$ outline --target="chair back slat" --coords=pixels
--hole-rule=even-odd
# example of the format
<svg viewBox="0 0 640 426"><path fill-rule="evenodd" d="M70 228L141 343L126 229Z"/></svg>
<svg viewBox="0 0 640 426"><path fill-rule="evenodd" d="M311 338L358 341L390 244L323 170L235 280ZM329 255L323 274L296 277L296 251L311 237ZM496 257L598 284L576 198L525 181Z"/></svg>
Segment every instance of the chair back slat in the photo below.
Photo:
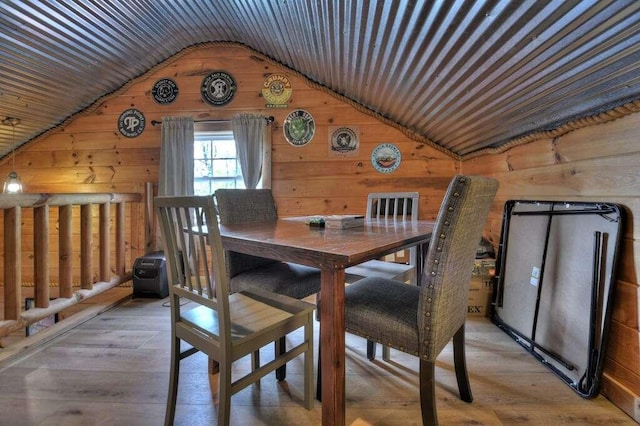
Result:
<svg viewBox="0 0 640 426"><path fill-rule="evenodd" d="M423 359L433 360L450 340L454 334L464 323L466 316L467 297L477 248L488 213L498 188L498 183L495 179L461 175L455 177L449 185L437 217L428 251L425 260L421 284L421 293L417 318L420 335L420 354Z"/></svg>

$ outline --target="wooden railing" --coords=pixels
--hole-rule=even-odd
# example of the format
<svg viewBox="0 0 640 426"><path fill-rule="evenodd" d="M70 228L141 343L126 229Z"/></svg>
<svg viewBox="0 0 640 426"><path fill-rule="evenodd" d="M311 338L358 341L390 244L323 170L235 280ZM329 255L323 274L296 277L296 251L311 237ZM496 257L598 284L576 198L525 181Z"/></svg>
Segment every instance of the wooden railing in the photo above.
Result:
<svg viewBox="0 0 640 426"><path fill-rule="evenodd" d="M0 208L3 212L4 244L4 300L3 319L0 323L0 338L89 298L132 279L131 270L126 271L126 203L140 203L143 198L141 194L106 194L22 194L0 195ZM24 267L29 265L23 265L23 242L27 237L25 230L33 234L33 251L25 250L33 260L33 286L35 308L23 312L24 300L22 293ZM51 271L57 269L58 295L51 301ZM94 208L98 206L98 229L94 231ZM57 250L50 249L50 240L58 240ZM29 217L24 211L32 211L32 225ZM52 259L51 251L58 253L58 259ZM79 210L79 216L74 222L73 213ZM97 253L98 261L97 269L93 264ZM74 280L80 284L74 291ZM95 238L98 242L98 247L93 246ZM57 224L54 213L57 208ZM26 221L33 227L25 226Z"/></svg>

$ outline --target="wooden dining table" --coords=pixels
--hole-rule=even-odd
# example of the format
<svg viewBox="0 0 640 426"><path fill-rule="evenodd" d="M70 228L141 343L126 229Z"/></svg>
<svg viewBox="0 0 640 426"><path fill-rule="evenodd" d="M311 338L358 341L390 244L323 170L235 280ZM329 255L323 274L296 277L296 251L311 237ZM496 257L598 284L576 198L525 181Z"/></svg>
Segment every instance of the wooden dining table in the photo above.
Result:
<svg viewBox="0 0 640 426"><path fill-rule="evenodd" d="M429 242L434 223L430 221L420 221L366 220L364 226L346 229L335 229L309 226L307 218L284 218L273 222L226 225L220 225L223 247L227 250L316 267L321 270L320 340L322 347L320 363L322 387L322 425L340 426L345 424L345 292L345 268L413 246L418 246L418 259L422 259L421 253ZM417 262L417 276L421 277L421 262Z"/></svg>

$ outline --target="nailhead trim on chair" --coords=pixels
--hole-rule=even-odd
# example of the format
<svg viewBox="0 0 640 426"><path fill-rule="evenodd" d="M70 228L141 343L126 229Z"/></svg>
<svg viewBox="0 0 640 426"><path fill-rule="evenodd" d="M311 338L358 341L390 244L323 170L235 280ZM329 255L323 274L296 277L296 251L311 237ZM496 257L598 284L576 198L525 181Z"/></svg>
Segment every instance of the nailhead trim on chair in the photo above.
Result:
<svg viewBox="0 0 640 426"><path fill-rule="evenodd" d="M457 182L457 187L453 195L454 198L451 204L447 207L448 215L443 222L443 226L450 226L451 222L450 216L455 212L458 202L461 193L465 190L466 178L460 177ZM441 229L440 231L438 244L436 248L436 253L441 253L443 249L443 245L447 237L447 230ZM438 274L438 270L440 265L440 257L435 257L432 262L433 269L430 271L430 275L435 278ZM427 285L426 303L431 305L433 298L434 284ZM424 354L421 359L429 360L429 355L428 346L431 340L425 340L422 342L423 346L422 353ZM431 321L431 307L430 305L424 315ZM426 330L431 331L430 325L424 328Z"/></svg>

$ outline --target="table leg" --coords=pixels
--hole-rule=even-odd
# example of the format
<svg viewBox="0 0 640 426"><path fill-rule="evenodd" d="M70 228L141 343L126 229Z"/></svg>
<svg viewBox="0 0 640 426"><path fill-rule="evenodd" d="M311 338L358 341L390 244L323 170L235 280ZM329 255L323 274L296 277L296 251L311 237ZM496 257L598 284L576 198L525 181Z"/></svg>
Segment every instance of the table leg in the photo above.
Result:
<svg viewBox="0 0 640 426"><path fill-rule="evenodd" d="M345 426L345 334L344 297L344 269L334 271L328 270L322 270L321 277L321 293L320 336L322 348L321 359L322 401L322 424L326 426Z"/></svg>

